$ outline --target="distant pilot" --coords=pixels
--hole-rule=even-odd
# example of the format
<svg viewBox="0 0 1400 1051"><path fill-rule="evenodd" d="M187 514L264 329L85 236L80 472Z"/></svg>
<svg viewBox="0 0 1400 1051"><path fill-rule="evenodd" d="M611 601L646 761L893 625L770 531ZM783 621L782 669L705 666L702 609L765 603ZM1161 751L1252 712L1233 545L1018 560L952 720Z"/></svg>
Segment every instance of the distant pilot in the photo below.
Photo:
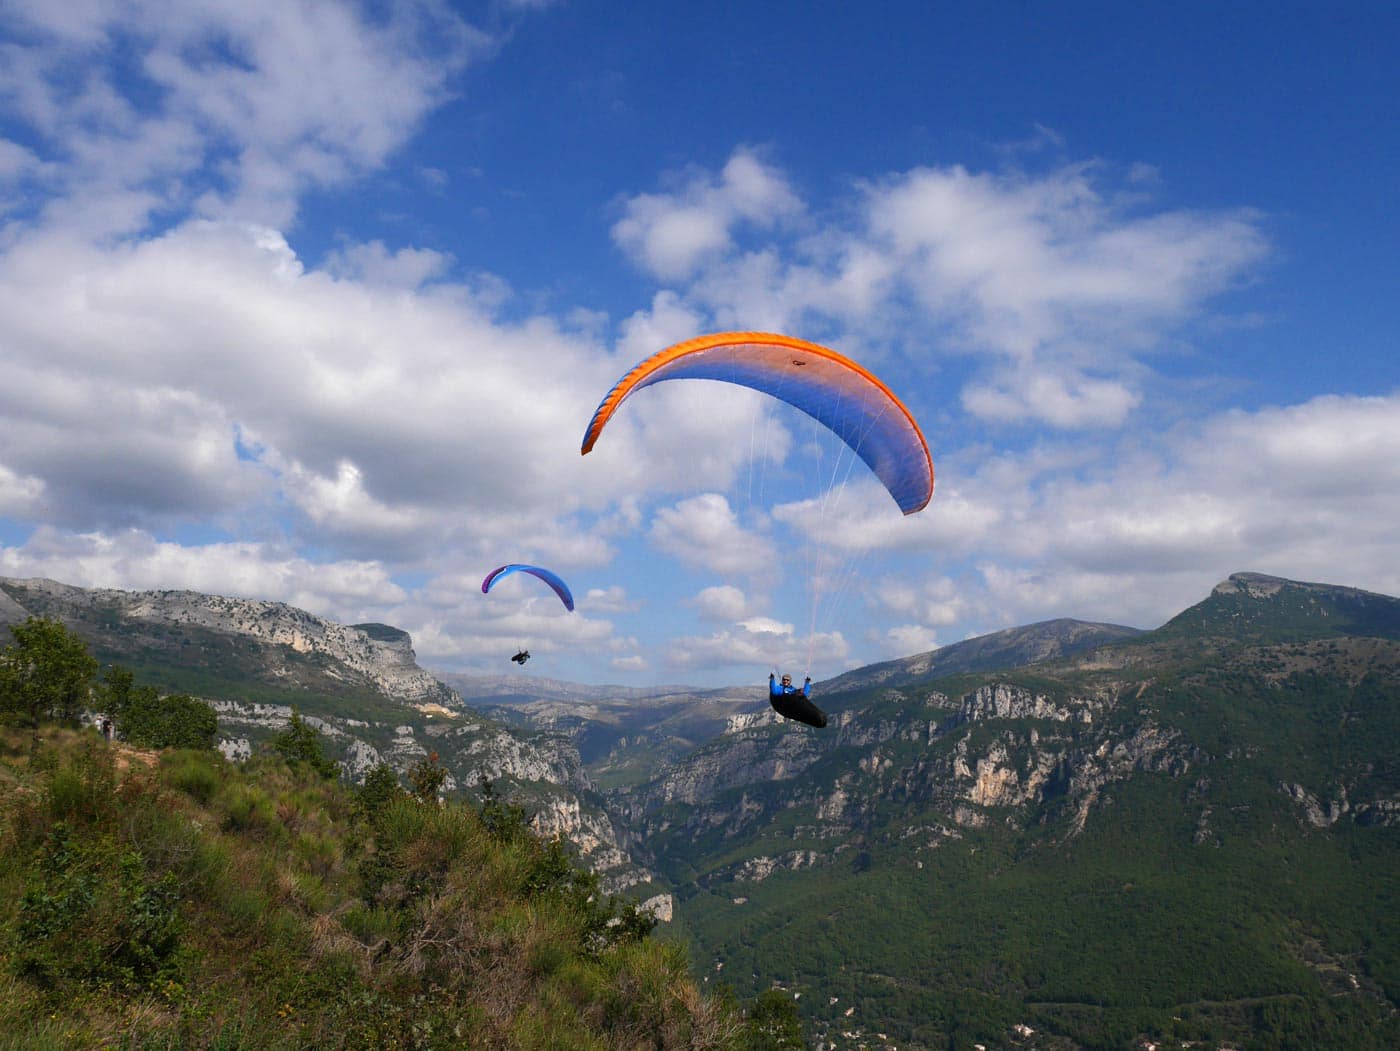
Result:
<svg viewBox="0 0 1400 1051"><path fill-rule="evenodd" d="M528 650L524 650L522 649L513 656L511 660L523 666L526 661L530 659L530 654Z"/></svg>
<svg viewBox="0 0 1400 1051"><path fill-rule="evenodd" d="M781 683L777 682L774 674L770 673L770 704L781 716L818 728L827 726L827 717L810 700L811 680L808 676L800 690L794 686L790 675L784 674L781 678Z"/></svg>

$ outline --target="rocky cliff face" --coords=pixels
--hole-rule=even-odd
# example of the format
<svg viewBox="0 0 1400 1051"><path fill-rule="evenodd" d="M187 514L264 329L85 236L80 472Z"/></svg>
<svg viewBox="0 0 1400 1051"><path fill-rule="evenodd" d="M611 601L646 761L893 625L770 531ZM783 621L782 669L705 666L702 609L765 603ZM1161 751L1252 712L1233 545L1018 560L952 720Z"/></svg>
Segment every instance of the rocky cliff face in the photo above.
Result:
<svg viewBox="0 0 1400 1051"><path fill-rule="evenodd" d="M613 791L607 799L641 850L654 849L663 868L669 851L687 854L698 841L736 842L776 825L789 829L784 837L806 843L779 853L761 853L713 872L706 879L762 880L776 871L815 867L857 850L877 822L882 840L908 842L915 850L935 848L960 836L959 829L984 827L989 821L1025 823L1051 806L1068 819L1068 835L1079 834L1095 808L1105 805L1105 788L1145 770L1186 778L1200 753L1178 733L1145 721L1128 732L1106 720L1119 701L1113 694L1053 696L1008 683L991 682L957 698L926 690L918 700L904 696L893 713L887 705L836 713L826 731L816 734L768 716L732 720L728 733L643 785Z"/></svg>
<svg viewBox="0 0 1400 1051"><path fill-rule="evenodd" d="M285 604L178 591L133 592L78 588L53 581L0 578L0 623L17 623L32 615L56 618L97 646L107 659L163 667L169 680L197 668L201 688L193 690L214 706L219 718L221 751L233 761L245 759L286 726L295 705L341 762L351 780L359 781L373 767L384 762L402 773L431 754L447 771L444 791L473 791L483 777L525 805L542 835L563 834L611 890L646 884L654 878L628 855L611 820L596 799L578 751L566 734L505 726L465 709L458 694L418 665L409 633L385 624L341 625ZM253 703L237 695L256 682L268 684L293 703ZM366 695L377 699L371 711L398 708L402 713L391 719L356 717ZM652 903L659 915L669 911L667 898Z"/></svg>
<svg viewBox="0 0 1400 1051"><path fill-rule="evenodd" d="M458 695L418 665L408 633L382 625L344 626L282 603L222 597L189 591L130 592L110 589L83 589L44 579L24 580L0 577L0 589L8 599L0 614L8 623L32 615L56 617L80 632L116 650L141 648L170 649L187 648L189 629L196 629L201 637L255 640L260 668L272 679L292 680L304 670L295 658L299 656L315 662L317 673L344 683L367 687L397 702L461 707Z"/></svg>

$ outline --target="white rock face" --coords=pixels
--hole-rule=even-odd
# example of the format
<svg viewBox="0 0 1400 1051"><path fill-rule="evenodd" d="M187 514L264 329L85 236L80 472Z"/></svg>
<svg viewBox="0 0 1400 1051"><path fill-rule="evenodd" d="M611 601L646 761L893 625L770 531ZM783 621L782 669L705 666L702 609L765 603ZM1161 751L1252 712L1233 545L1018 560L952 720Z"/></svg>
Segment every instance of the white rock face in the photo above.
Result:
<svg viewBox="0 0 1400 1051"><path fill-rule="evenodd" d="M1074 720L1087 724L1092 723L1095 702L1084 700L1077 701L1073 706L1056 704L1045 697L1017 687L1003 684L993 684L979 688L962 702L959 712L960 722L993 719L1017 719L1032 718L1064 722Z"/></svg>
<svg viewBox="0 0 1400 1051"><path fill-rule="evenodd" d="M83 589L48 580L17 580L0 577L0 583L13 584L32 597L34 605L86 619L117 617L124 621L162 626L188 626L257 640L271 647L284 646L296 653L331 658L325 672L333 677L344 674L336 665L368 682L387 696L408 703L433 702L460 708L460 697L418 665L409 634L384 625L345 626L282 603L224 597L189 591L155 591L133 592L110 589ZM6 606L0 612L5 620L21 619L27 608L5 595Z"/></svg>

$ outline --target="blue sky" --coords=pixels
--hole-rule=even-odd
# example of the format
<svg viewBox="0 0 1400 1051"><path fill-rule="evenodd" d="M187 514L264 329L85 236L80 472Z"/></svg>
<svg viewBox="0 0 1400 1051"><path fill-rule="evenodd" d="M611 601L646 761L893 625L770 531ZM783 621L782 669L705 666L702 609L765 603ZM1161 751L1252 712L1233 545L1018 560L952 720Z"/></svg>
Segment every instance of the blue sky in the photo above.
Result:
<svg viewBox="0 0 1400 1051"><path fill-rule="evenodd" d="M341 621L385 620L412 632L422 663L443 670L505 672L517 644L531 648L531 673L593 682L728 684L787 668L817 676L1057 615L1154 627L1234 571L1251 570L1400 594L1400 266L1400 15L1393 5L1019 4L718 4L183 2L0 5L0 575L127 589L182 588L290 602ZM862 469L828 474L836 449L800 415L734 387L677 381L639 393L585 459L577 449L596 402L631 364L674 341L726 328L774 330L825 343L866 364L894 388L925 428L939 477L930 507L906 520ZM575 614L519 574L483 597L479 580L509 560L551 565L573 585Z"/></svg>

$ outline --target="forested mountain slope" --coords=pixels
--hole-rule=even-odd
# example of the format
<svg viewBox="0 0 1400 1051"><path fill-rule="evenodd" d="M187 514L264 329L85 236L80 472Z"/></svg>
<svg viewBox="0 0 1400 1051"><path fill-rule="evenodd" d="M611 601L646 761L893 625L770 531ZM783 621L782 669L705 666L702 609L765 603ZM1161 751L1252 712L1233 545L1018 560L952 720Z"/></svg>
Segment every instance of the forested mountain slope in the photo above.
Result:
<svg viewBox="0 0 1400 1051"><path fill-rule="evenodd" d="M678 920L698 946L697 966L742 988L776 979L802 994L803 1011L828 1041L854 1047L883 1031L898 1046L940 1047L972 1040L999 1047L1022 1025L1036 1031L1034 1046L1124 1047L1146 1037L1284 1046L1305 1031L1311 1046L1394 1047L1400 989L1400 772L1400 601L1385 596L1240 573L1163 627L1070 658L991 673L939 676L822 695L833 721L823 732L765 719L710 742L649 781L615 788L609 800L640 853L674 885Z"/></svg>

